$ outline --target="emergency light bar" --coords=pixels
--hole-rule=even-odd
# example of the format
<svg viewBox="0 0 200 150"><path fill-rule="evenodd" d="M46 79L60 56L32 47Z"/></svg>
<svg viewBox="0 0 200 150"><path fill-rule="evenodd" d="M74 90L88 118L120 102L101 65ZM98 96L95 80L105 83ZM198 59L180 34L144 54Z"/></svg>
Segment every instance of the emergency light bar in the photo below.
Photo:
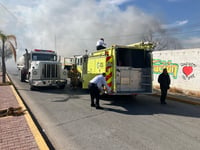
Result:
<svg viewBox="0 0 200 150"><path fill-rule="evenodd" d="M38 49L34 49L35 52L48 52L55 53L55 51L51 50L44 50Z"/></svg>

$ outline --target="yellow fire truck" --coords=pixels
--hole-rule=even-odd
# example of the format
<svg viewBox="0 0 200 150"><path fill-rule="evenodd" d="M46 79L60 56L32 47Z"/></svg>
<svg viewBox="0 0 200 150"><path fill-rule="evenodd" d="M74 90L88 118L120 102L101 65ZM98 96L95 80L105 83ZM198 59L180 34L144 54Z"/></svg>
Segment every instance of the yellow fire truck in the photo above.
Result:
<svg viewBox="0 0 200 150"><path fill-rule="evenodd" d="M112 95L128 95L144 93L152 93L152 81L153 77L152 70L152 51L154 47L154 43L140 42L133 44L124 46L122 45L114 45L108 48L96 51L89 54L74 57L74 61L76 66L78 70L81 74L81 78L80 80L82 84L82 88L84 89L88 88L88 84L91 79L95 76L104 72L106 73L106 79L107 83L113 91Z"/></svg>

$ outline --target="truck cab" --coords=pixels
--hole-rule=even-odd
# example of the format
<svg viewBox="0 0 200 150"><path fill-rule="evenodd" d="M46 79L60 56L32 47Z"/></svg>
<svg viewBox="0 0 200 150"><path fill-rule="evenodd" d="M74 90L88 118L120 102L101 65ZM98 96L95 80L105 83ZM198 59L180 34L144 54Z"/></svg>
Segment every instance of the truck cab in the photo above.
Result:
<svg viewBox="0 0 200 150"><path fill-rule="evenodd" d="M55 51L49 50L35 49L30 52L29 53L26 49L26 53L22 56L24 59L23 63L22 64L18 64L18 66L25 66L21 68L19 67L21 82L22 81L28 80L30 87L31 90L35 88L36 87L53 86L57 86L62 89L65 88L65 85L67 81L67 71L63 69L61 63L57 61L57 53L56 55Z"/></svg>

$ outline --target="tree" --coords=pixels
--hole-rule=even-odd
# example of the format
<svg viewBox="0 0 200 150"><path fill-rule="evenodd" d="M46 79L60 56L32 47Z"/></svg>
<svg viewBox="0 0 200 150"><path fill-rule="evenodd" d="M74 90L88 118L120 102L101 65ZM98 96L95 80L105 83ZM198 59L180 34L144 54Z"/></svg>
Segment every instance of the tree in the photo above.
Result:
<svg viewBox="0 0 200 150"><path fill-rule="evenodd" d="M16 61L16 49L17 45L16 38L14 35L7 35L3 34L0 30L0 43L2 43L1 47L2 51L1 57L2 61L2 82L5 83L6 81L6 69L5 58L6 52L5 54L6 49L7 51L11 50L12 54L14 57L15 63Z"/></svg>
<svg viewBox="0 0 200 150"><path fill-rule="evenodd" d="M148 41L156 43L155 51L156 50L160 50L173 49L181 49L182 47L182 46L177 38L171 36L168 30L164 29L158 29L155 31L149 30L144 36L143 34L142 41Z"/></svg>
<svg viewBox="0 0 200 150"><path fill-rule="evenodd" d="M5 59L6 62L7 60L12 58L13 56L12 50L9 48L5 47L6 51L4 51ZM0 62L1 60L2 54L2 50L0 45ZM0 63L1 65L1 61Z"/></svg>

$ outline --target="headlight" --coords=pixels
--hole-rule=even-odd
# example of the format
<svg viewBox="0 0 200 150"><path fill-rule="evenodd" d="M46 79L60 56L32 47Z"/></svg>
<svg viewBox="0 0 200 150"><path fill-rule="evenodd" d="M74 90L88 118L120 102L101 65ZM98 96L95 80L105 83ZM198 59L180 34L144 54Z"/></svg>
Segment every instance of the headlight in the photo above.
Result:
<svg viewBox="0 0 200 150"><path fill-rule="evenodd" d="M33 75L37 75L37 71L35 71L37 70L33 71Z"/></svg>
<svg viewBox="0 0 200 150"><path fill-rule="evenodd" d="M67 73L65 70L63 73L64 76L68 74Z"/></svg>

